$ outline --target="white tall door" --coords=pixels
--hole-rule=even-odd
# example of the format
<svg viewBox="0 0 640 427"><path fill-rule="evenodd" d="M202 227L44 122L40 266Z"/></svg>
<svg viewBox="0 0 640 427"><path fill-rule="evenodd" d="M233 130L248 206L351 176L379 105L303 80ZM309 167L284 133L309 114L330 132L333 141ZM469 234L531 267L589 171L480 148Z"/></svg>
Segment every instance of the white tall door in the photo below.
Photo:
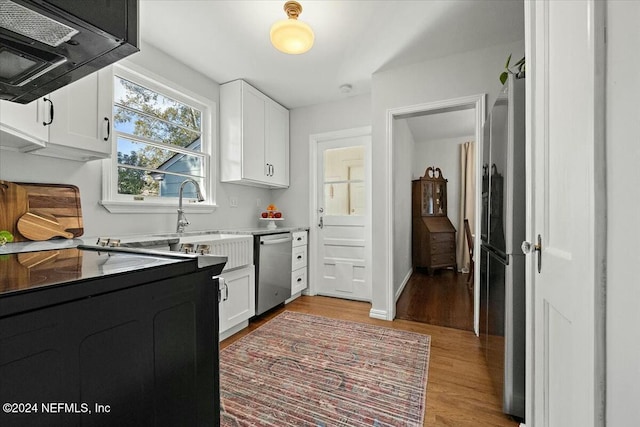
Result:
<svg viewBox="0 0 640 427"><path fill-rule="evenodd" d="M317 143L317 175L315 181L317 197L315 207L317 221L315 225L316 235L316 247L314 289L318 294L357 300L371 301L371 218L369 189L370 183L370 135L363 136L330 138Z"/></svg>
<svg viewBox="0 0 640 427"><path fill-rule="evenodd" d="M528 308L527 426L585 426L603 425L604 404L603 313L602 284L604 233L604 158L603 27L603 3L598 0L535 0L527 3L527 93L528 195L528 238L534 244L541 238L541 251L528 256Z"/></svg>

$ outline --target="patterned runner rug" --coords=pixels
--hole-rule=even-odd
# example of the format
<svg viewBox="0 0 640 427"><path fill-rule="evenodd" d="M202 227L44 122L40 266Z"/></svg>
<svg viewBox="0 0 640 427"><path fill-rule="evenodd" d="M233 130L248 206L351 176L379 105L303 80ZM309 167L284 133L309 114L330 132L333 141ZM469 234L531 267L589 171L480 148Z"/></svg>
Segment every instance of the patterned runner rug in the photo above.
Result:
<svg viewBox="0 0 640 427"><path fill-rule="evenodd" d="M221 423L222 427L241 426L269 426L278 427L320 426L324 427L343 426L417 426L423 426L430 343L430 336L412 332L286 311L221 351L220 360L221 408Z"/></svg>

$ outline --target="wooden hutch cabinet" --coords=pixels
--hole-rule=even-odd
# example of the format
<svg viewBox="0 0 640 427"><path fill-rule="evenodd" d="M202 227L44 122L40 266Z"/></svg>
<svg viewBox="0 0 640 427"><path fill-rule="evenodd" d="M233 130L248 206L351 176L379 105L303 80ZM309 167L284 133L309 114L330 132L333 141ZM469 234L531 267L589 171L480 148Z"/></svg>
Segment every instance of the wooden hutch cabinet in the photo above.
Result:
<svg viewBox="0 0 640 427"><path fill-rule="evenodd" d="M412 251L414 268L426 268L430 274L436 269L443 268L451 268L456 269L455 228L447 217L447 180L443 178L440 168L428 167L423 177L417 180L412 181Z"/></svg>

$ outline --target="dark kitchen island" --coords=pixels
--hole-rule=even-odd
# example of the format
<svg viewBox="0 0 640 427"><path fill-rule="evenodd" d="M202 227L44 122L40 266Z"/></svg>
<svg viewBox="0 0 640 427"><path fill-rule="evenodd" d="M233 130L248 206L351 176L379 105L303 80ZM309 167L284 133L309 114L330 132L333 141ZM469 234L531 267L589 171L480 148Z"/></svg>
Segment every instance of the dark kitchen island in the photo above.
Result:
<svg viewBox="0 0 640 427"><path fill-rule="evenodd" d="M217 277L226 262L224 257L145 254L95 250L90 248L67 248L56 250L3 255L0 259L0 404L0 426L215 426L219 425L218 354L218 290Z"/></svg>

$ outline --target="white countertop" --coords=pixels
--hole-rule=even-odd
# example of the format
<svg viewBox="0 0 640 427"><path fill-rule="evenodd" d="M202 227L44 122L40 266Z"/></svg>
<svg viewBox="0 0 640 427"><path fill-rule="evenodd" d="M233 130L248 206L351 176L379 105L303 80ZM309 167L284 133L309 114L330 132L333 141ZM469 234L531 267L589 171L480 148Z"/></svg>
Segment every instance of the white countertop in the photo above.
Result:
<svg viewBox="0 0 640 427"><path fill-rule="evenodd" d="M115 233L110 236L102 236L119 239L122 245L137 247L150 247L167 245L177 243L181 237L201 236L211 234L262 235L300 231L306 231L310 228L302 226L297 227L284 227L273 229L268 229L263 227L232 229L206 230L192 230L181 233L151 233L147 234L119 236ZM70 248L83 244L95 245L98 241L98 237L88 236L83 236L79 238L69 239L53 239L45 241L33 241L10 243L0 247L0 255L12 253L29 252Z"/></svg>

